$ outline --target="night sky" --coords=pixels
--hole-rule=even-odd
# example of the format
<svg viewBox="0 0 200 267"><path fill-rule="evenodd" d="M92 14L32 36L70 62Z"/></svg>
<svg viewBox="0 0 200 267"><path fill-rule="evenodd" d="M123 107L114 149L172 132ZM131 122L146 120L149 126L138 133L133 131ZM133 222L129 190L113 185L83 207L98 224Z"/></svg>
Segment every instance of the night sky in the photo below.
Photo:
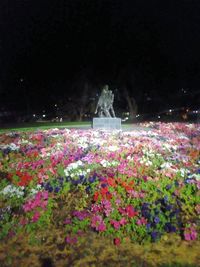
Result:
<svg viewBox="0 0 200 267"><path fill-rule="evenodd" d="M34 1L30 0L0 0L0 101L1 107L21 110L28 97L33 109L37 109L59 97L74 96L79 94L84 81L88 82L95 93L101 86L106 83L121 90L126 87L131 96L148 96L157 98L172 95L176 96L179 102L182 87L187 90L188 97L194 101L194 105L198 105L200 77L200 0L165 1L155 0L47 0Z"/></svg>

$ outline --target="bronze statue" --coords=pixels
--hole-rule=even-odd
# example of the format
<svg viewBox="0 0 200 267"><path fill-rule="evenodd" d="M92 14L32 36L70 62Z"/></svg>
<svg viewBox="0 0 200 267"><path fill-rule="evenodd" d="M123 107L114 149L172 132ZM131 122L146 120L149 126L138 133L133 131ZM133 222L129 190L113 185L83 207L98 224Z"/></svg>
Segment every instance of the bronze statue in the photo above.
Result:
<svg viewBox="0 0 200 267"><path fill-rule="evenodd" d="M109 91L109 86L107 85L105 85L102 90L101 94L99 98L95 112L95 114L98 113L98 116L101 117L115 117L115 113L113 108L114 96L114 95L110 89Z"/></svg>

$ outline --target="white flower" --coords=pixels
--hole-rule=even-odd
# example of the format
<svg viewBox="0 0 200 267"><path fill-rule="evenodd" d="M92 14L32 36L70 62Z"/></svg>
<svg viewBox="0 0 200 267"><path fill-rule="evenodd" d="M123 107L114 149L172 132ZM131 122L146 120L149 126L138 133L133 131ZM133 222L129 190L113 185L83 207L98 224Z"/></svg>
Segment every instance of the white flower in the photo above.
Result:
<svg viewBox="0 0 200 267"><path fill-rule="evenodd" d="M37 194L40 190L41 192L42 187L39 183L36 187L37 188L32 188L30 192L30 194L31 196Z"/></svg>
<svg viewBox="0 0 200 267"><path fill-rule="evenodd" d="M100 161L100 164L104 167L108 167L110 165L109 162L104 159Z"/></svg>
<svg viewBox="0 0 200 267"><path fill-rule="evenodd" d="M107 149L110 151L114 152L120 149L118 148L120 147L114 146L109 146Z"/></svg>
<svg viewBox="0 0 200 267"><path fill-rule="evenodd" d="M185 177L186 173L187 175L188 170L183 168L182 168L178 171L180 171L181 177Z"/></svg>
<svg viewBox="0 0 200 267"><path fill-rule="evenodd" d="M24 187L17 187L13 185L10 185L6 186L1 192L0 190L0 194L3 194L4 196L13 197L15 197L13 196L20 198L18 197L22 197L24 194Z"/></svg>
<svg viewBox="0 0 200 267"><path fill-rule="evenodd" d="M193 178L194 178L198 181L200 181L200 174L193 174Z"/></svg>
<svg viewBox="0 0 200 267"><path fill-rule="evenodd" d="M109 164L111 164L111 166L117 166L119 164L118 161L113 161Z"/></svg>
<svg viewBox="0 0 200 267"><path fill-rule="evenodd" d="M168 162L164 162L160 167L163 169L171 168L173 166L172 163Z"/></svg>

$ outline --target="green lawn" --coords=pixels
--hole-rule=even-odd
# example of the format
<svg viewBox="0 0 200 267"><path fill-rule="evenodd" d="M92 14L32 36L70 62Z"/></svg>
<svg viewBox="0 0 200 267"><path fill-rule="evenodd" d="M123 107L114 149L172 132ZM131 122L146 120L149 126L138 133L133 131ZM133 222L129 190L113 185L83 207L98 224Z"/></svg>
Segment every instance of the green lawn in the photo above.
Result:
<svg viewBox="0 0 200 267"><path fill-rule="evenodd" d="M79 122L75 121L77 122L34 122L18 123L14 123L6 124L0 127L0 133L11 131L32 131L40 129L60 128L89 128L92 126L92 122L90 121ZM133 126L133 123L123 123L122 121L122 125L124 129L124 127L129 128Z"/></svg>
<svg viewBox="0 0 200 267"><path fill-rule="evenodd" d="M6 124L0 128L0 132L13 131L30 131L38 129L44 129L55 128L70 127L68 128L77 127L87 127L91 126L91 122L28 122L24 123L14 123Z"/></svg>

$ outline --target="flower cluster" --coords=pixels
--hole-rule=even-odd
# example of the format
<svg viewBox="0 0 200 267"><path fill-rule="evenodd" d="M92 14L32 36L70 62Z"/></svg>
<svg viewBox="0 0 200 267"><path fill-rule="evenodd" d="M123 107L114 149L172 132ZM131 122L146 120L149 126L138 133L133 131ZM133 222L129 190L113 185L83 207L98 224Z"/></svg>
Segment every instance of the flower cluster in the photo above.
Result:
<svg viewBox="0 0 200 267"><path fill-rule="evenodd" d="M10 184L11 185L7 185L0 193L1 194L9 198L15 197L19 198L24 196L24 187L22 186L23 187L18 187L14 185Z"/></svg>
<svg viewBox="0 0 200 267"><path fill-rule="evenodd" d="M66 231L65 240L68 244L75 244L83 231L93 231L98 234L112 237L115 245L119 245L127 237L135 242L156 241L166 234L174 233L189 241L199 238L199 226L198 222L200 211L199 200L200 178L200 124L162 123L149 123L140 125L149 128L145 131L109 131L54 129L40 131L15 133L8 135L0 133L0 137L3 141L0 147L0 168L2 175L0 183L0 199L3 203L1 208L3 216L9 212L7 224L2 221L0 225L5 233L7 233L8 225L18 227L16 224L36 227L38 222L42 222L45 214L47 219L42 224L53 223L57 220L64 220L63 226ZM57 215L57 210L61 205L67 214ZM54 218L54 222L50 220L52 212ZM3 209L10 206L9 211ZM34 229L30 227L29 232Z"/></svg>

